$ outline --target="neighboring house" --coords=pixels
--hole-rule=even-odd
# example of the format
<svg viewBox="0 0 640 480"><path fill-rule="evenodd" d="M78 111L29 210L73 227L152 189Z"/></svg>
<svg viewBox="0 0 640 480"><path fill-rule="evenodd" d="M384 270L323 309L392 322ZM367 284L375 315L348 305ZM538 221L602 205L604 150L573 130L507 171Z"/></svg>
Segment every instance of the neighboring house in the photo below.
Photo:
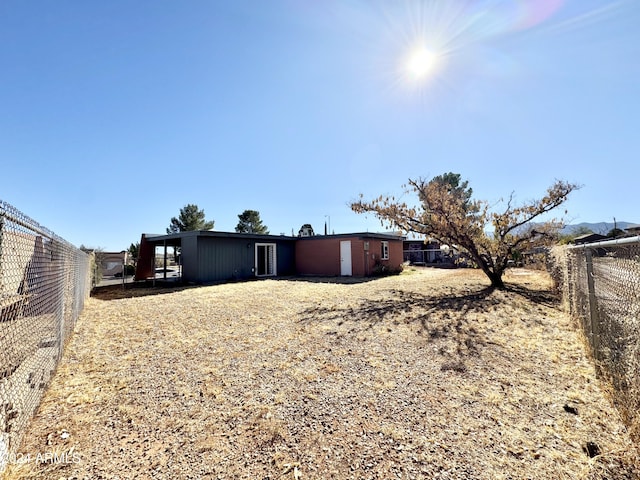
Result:
<svg viewBox="0 0 640 480"><path fill-rule="evenodd" d="M608 239L606 236L600 234L594 233L590 233L577 237L572 240L572 243L577 245L582 244L591 243Z"/></svg>
<svg viewBox="0 0 640 480"><path fill-rule="evenodd" d="M155 278L155 256L166 257L168 248L178 248L180 252L181 274L183 281L191 283L204 283L249 278L300 275L341 275L366 276L374 274L379 269L398 269L402 263L402 237L393 235L362 233L323 236L295 237L208 231L192 231L165 235L142 234L139 257L136 272L136 279Z"/></svg>
<svg viewBox="0 0 640 480"><path fill-rule="evenodd" d="M414 239L412 240L404 240L403 244L404 256L404 261L409 262L415 265L420 265L432 263L438 263L443 261L443 254L440 243L434 240L428 239L424 240L420 239Z"/></svg>
<svg viewBox="0 0 640 480"><path fill-rule="evenodd" d="M126 251L116 252L105 252L99 251L95 253L101 267L103 276L112 276L122 274L124 265L126 258Z"/></svg>
<svg viewBox="0 0 640 480"><path fill-rule="evenodd" d="M56 302L45 301L45 295L61 295L62 284L53 282L50 277L61 261L61 249L56 240L39 235L18 231L2 230L0 234L0 318L4 321L9 321L20 315L26 316L39 314L50 313L57 307Z"/></svg>
<svg viewBox="0 0 640 480"><path fill-rule="evenodd" d="M313 228L310 224L304 224L300 229L298 235L298 237L305 237L314 236L315 234Z"/></svg>
<svg viewBox="0 0 640 480"><path fill-rule="evenodd" d="M640 235L640 225L638 224L631 224L633 225L628 225L626 229L625 230L625 234L631 236L633 236Z"/></svg>
<svg viewBox="0 0 640 480"><path fill-rule="evenodd" d="M48 249L44 248L46 239L41 236L10 230L1 230L0 235L0 299L23 291L32 277L39 277L31 272L34 265L40 265L45 262L37 260L46 258ZM49 261L52 255L49 254Z"/></svg>

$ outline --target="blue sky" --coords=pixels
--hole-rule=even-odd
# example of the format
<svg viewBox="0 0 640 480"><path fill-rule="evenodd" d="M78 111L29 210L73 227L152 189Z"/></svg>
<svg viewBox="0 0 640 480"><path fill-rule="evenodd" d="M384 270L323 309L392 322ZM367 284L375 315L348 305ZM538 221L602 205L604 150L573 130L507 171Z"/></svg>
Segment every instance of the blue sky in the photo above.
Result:
<svg viewBox="0 0 640 480"><path fill-rule="evenodd" d="M540 197L556 178L583 184L566 205L570 223L621 220L640 223L637 196L640 161L640 1L634 0L429 0L421 1L297 0L169 1L1 0L0 9L0 197L74 244L120 250L139 240L141 232L162 233L182 206L192 202L203 208L217 230L233 231L243 209L256 209L273 234L289 233L310 222L318 233L328 218L335 233L382 230L375 217L353 214L347 204L359 195L400 194L407 179L457 171L470 182L476 197L495 203L513 191L520 202ZM428 49L437 61L425 78L415 79L408 73L406 57L417 45Z"/></svg>

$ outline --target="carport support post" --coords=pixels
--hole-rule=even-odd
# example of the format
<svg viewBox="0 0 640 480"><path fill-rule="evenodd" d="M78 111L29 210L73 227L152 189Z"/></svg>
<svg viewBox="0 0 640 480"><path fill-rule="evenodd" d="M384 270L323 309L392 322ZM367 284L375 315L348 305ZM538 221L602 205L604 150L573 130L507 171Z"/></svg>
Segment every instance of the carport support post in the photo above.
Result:
<svg viewBox="0 0 640 480"><path fill-rule="evenodd" d="M122 268L123 275L122 276L122 285L123 289L125 288L126 278L126 272L127 256L127 252L125 251L123 259Z"/></svg>
<svg viewBox="0 0 640 480"><path fill-rule="evenodd" d="M164 249L163 269L164 270L163 275L164 280L166 281L167 277L167 243L165 239L163 243Z"/></svg>

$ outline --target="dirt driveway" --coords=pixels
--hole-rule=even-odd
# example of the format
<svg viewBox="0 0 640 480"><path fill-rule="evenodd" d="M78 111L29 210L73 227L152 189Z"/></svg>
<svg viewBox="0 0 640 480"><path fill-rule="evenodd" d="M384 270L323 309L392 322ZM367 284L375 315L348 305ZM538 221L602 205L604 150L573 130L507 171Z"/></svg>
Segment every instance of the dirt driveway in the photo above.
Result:
<svg viewBox="0 0 640 480"><path fill-rule="evenodd" d="M319 279L268 280L175 290L107 288L88 302L60 366L21 447L22 461L10 465L7 478L80 479L201 479L566 479L635 478L636 453L616 412L611 407L585 355L581 341L550 291L550 282L546 274L518 270L505 278L511 286L508 291L490 291L482 274L471 270L412 269L401 276L345 283Z"/></svg>

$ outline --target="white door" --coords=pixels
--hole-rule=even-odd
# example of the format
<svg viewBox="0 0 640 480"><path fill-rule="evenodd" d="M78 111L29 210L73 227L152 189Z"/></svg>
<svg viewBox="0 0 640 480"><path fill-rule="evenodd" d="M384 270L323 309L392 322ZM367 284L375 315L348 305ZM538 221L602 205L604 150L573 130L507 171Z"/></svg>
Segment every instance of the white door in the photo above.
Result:
<svg viewBox="0 0 640 480"><path fill-rule="evenodd" d="M351 241L340 241L340 256L341 276L351 276L352 274L351 246Z"/></svg>

